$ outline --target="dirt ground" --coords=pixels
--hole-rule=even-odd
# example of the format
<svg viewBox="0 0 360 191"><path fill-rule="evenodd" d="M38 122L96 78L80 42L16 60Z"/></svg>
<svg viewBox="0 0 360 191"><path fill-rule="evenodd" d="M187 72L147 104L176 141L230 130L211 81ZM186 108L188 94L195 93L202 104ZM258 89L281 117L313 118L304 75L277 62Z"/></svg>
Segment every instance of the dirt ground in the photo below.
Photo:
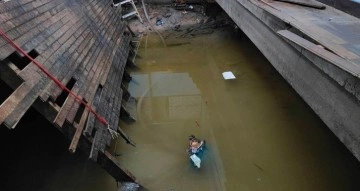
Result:
<svg viewBox="0 0 360 191"><path fill-rule="evenodd" d="M192 5L186 4L178 5L174 4L170 5L151 5L147 4L145 5L148 15L148 20L144 12L143 5L138 2L137 8L142 19L143 23L135 16L128 18L129 25L135 34L145 34L155 32L160 33L165 40L170 37L179 38L191 38L200 35L212 33L216 28L230 25L234 25L231 19L216 5ZM132 11L132 7L123 7L125 13Z"/></svg>

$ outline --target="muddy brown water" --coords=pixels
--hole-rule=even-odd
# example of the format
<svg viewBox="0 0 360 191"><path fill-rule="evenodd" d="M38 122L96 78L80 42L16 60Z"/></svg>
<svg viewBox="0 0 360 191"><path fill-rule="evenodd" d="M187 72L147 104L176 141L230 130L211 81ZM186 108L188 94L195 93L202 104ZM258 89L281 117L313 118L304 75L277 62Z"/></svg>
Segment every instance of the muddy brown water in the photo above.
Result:
<svg viewBox="0 0 360 191"><path fill-rule="evenodd" d="M132 124L120 123L121 127L126 131L137 144L135 148L126 144L120 137L111 149L117 153L119 162L132 172L147 189L157 191L240 191L299 190L304 191L359 190L360 164L284 80L247 38L240 38L240 34L223 29L215 33L190 39L167 40L168 48L163 48L158 37L151 35L147 37L147 43L143 41L139 54L142 58L135 60L140 69L131 71L133 79L129 85L129 90L138 100L138 121ZM43 119L36 118L33 111L26 114L15 130L10 131L1 125L0 130L0 142L2 154L0 190L15 191L19 190L62 191L74 190L85 191L116 190L116 181L99 167L78 152L74 155L68 152L69 143L59 132ZM186 152L187 138L191 133L207 141L207 145L200 170L192 166ZM231 71L237 76L235 80L224 80L221 73L225 71Z"/></svg>
<svg viewBox="0 0 360 191"><path fill-rule="evenodd" d="M118 140L115 150L122 155L118 158L149 190L201 190L205 191L232 190L358 190L360 185L359 178L360 172L359 163L286 82L248 39L228 29L223 29L215 33L191 39L184 39L181 46L177 41L167 40L168 48L164 48L156 35L144 36L139 53L141 58L136 60L139 69L131 72L133 79L128 86L130 92L138 101L138 122L129 125L124 123L120 124L137 143L136 149ZM191 133L207 141L207 145L200 170L192 166L185 150L188 144L187 138ZM231 71L236 75L236 80L224 80L222 74L226 71ZM179 46L170 46L175 43Z"/></svg>

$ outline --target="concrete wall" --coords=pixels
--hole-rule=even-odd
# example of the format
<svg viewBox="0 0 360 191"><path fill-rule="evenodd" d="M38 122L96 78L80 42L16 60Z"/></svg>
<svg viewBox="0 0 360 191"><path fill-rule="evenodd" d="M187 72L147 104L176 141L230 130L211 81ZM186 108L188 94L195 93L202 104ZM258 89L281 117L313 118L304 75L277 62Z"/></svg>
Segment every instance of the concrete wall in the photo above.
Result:
<svg viewBox="0 0 360 191"><path fill-rule="evenodd" d="M318 57L300 49L288 42L278 35L275 31L286 29L285 23L248 1L244 0L216 0L219 4L245 33L277 70L325 123L356 157L360 160L360 108L359 99L360 91L359 87L360 81L358 77L355 77L330 63ZM354 88L345 88L349 86ZM351 93L350 89L354 90Z"/></svg>

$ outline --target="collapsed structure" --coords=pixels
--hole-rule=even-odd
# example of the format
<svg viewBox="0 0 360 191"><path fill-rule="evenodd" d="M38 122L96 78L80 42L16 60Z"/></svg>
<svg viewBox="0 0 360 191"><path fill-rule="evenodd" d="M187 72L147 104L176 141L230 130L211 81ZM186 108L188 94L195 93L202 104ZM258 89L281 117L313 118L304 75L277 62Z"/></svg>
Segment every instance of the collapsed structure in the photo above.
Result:
<svg viewBox="0 0 360 191"><path fill-rule="evenodd" d="M112 1L90 0L67 0L63 1L45 0L13 0L15 1L0 2L0 90L0 124L13 130L29 108L33 107L49 121L71 141L69 150L74 153L78 148L85 152L91 159L99 164L119 182L138 182L136 178L119 163L107 150L112 140L120 134L129 144L134 144L118 125L120 114L130 116L127 104L131 97L122 82L131 79L129 75L125 70L126 66L132 63L136 46L133 41L135 36L122 19L122 10L111 6Z"/></svg>
<svg viewBox="0 0 360 191"><path fill-rule="evenodd" d="M34 108L71 140L70 151L74 153L77 148L82 149L92 160L100 164L118 181L138 183L137 179L129 172L107 151L112 139L117 137L118 133L130 144L134 144L118 125L120 115L125 115L134 118L126 104L133 101L122 82L131 79L124 67L131 64L137 48L132 42L134 35L122 19L134 14L122 13L122 9L111 7L112 1L88 0L67 0L63 1L47 0L14 0L0 3L0 124L13 129L29 108ZM360 158L359 133L358 127L360 110L359 99L359 40L357 34L359 20L327 7L325 11L319 11L316 7L325 7L316 3L311 7L292 6L278 1L228 1L216 0L280 73L358 159Z"/></svg>

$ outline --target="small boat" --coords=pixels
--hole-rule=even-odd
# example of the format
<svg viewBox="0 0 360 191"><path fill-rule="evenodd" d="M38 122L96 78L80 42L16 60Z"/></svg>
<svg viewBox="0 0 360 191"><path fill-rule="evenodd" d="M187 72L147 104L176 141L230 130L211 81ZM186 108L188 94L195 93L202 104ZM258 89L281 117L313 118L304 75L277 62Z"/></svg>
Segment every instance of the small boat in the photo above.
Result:
<svg viewBox="0 0 360 191"><path fill-rule="evenodd" d="M201 164L201 160L205 149L205 140L201 140L197 138L193 135L190 135L189 138L189 146L187 150L190 156L190 158L193 164L198 168L200 168Z"/></svg>

